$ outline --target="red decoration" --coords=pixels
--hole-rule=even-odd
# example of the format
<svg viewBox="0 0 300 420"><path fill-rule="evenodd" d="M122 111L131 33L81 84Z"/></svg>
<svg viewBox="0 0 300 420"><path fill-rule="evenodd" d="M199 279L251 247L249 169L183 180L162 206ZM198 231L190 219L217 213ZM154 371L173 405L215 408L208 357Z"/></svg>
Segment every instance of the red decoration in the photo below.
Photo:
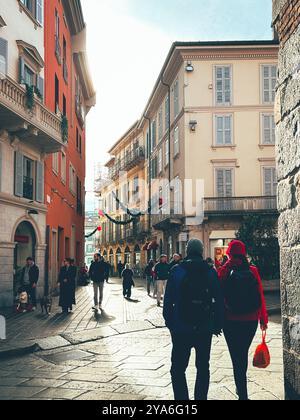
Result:
<svg viewBox="0 0 300 420"><path fill-rule="evenodd" d="M100 226L97 228L98 232L102 231L102 227Z"/></svg>
<svg viewBox="0 0 300 420"><path fill-rule="evenodd" d="M104 217L105 216L103 211L101 210L100 209L98 213L99 217Z"/></svg>

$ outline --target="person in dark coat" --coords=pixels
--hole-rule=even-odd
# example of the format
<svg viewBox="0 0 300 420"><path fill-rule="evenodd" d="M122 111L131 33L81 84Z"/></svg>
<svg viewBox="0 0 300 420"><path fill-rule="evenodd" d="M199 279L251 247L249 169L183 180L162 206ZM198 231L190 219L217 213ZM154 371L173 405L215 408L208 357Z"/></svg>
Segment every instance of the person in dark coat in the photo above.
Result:
<svg viewBox="0 0 300 420"><path fill-rule="evenodd" d="M130 299L131 297L132 292L131 290L135 285L133 280L134 274L132 269L131 271L129 264L126 264L126 266L122 273L123 283L123 293L124 297Z"/></svg>
<svg viewBox="0 0 300 420"><path fill-rule="evenodd" d="M203 243L197 239L191 239L187 246L187 257L181 264L174 267L171 271L166 290L165 296L163 313L167 328L170 330L173 345L172 354L172 361L171 376L175 400L184 401L189 400L189 394L186 376L186 370L189 364L192 347L196 349L196 360L197 376L195 388L195 400L207 400L210 380L210 366L209 368L212 340L213 335L219 335L222 331L224 315L224 301L221 286L216 271L207 264L203 258ZM184 289L187 285L193 279L189 279L189 273L193 273L203 284L207 286L213 308L209 314L206 321L195 329L185 318L181 308Z"/></svg>
<svg viewBox="0 0 300 420"><path fill-rule="evenodd" d="M39 280L39 269L31 257L28 257L26 261L26 266L22 269L21 278L21 285L23 290L26 291L30 298L33 309L34 311L36 308L37 303L36 300L36 292L37 284Z"/></svg>
<svg viewBox="0 0 300 420"><path fill-rule="evenodd" d="M177 265L182 261L182 257L178 254L174 254L172 260L169 265L169 269L171 272L171 269Z"/></svg>
<svg viewBox="0 0 300 420"><path fill-rule="evenodd" d="M72 295L73 305L76 305L76 288L77 272L77 268L75 264L75 260L73 259L71 259L70 271L69 272L71 287L72 291ZM72 306L69 308L71 312L73 310Z"/></svg>
<svg viewBox="0 0 300 420"><path fill-rule="evenodd" d="M74 277L74 268L71 266L73 261L69 258L64 261L64 265L61 269L59 275L58 285L60 288L60 296L59 305L62 309L62 312L67 314L70 309L74 303L74 283L73 285Z"/></svg>
<svg viewBox="0 0 300 420"><path fill-rule="evenodd" d="M121 277L122 279L122 273L124 269L124 266L120 260L117 266L118 271L120 279Z"/></svg>
<svg viewBox="0 0 300 420"><path fill-rule="evenodd" d="M153 275L153 271L155 264L153 260L151 259L147 265L144 273L146 277L147 285L147 291L149 297L151 293L151 287L154 283Z"/></svg>

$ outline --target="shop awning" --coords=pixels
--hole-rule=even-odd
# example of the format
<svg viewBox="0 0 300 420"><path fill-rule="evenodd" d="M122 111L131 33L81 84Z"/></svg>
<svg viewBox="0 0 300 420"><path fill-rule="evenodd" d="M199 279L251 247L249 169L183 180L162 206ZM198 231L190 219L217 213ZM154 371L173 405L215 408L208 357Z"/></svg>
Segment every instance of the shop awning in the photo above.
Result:
<svg viewBox="0 0 300 420"><path fill-rule="evenodd" d="M157 250L159 246L158 245L157 241L154 241L150 242L147 249L149 250L147 251L153 250Z"/></svg>
<svg viewBox="0 0 300 420"><path fill-rule="evenodd" d="M223 231L213 231L210 236L209 238L210 240L235 239L236 237L236 231L231 230L225 231L221 230Z"/></svg>

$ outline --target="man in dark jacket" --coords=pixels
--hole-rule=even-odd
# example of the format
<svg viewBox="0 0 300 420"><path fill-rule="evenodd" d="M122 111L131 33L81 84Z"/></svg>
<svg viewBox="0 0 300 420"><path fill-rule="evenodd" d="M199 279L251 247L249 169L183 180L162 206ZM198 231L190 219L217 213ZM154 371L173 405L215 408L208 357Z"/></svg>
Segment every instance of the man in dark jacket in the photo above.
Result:
<svg viewBox="0 0 300 420"><path fill-rule="evenodd" d="M189 400L189 393L185 374L188 366L192 347L196 350L197 379L195 389L195 400L207 400L210 378L210 372L209 365L212 341L212 337L221 333L223 324L224 304L221 288L216 271L203 260L203 243L196 239L191 239L187 246L187 257L182 263L171 270L170 276L167 286L165 298L163 315L172 337L173 346L171 374L175 400ZM199 310L195 312L197 317L203 311L204 315L196 326L189 318L190 314L186 313L192 305L199 305ZM186 294L186 290L190 290L191 298L190 305L186 306L184 301ZM197 292L200 288L205 295L207 300L197 298ZM191 288L191 283L195 289L195 294Z"/></svg>
<svg viewBox="0 0 300 420"><path fill-rule="evenodd" d="M179 254L175 254L174 253L173 258L170 264L169 265L169 270L171 271L172 268L179 264L180 264L180 263L182 259L180 255Z"/></svg>
<svg viewBox="0 0 300 420"><path fill-rule="evenodd" d="M36 291L37 285L39 278L39 269L31 257L27 257L26 264L22 271L21 276L21 284L24 289L28 294L31 300L31 303L33 307L33 310L35 310L37 305L36 298Z"/></svg>
<svg viewBox="0 0 300 420"><path fill-rule="evenodd" d="M161 305L162 296L165 294L165 289L166 285L169 275L169 266L168 262L167 257L166 255L161 255L160 260L160 262L156 265L154 269L156 286L157 288L157 306L160 307Z"/></svg>
<svg viewBox="0 0 300 420"><path fill-rule="evenodd" d="M93 309L95 310L102 309L104 286L107 271L107 267L105 262L99 253L94 255L94 260L91 264L89 272L89 278L93 281L94 295L94 304Z"/></svg>

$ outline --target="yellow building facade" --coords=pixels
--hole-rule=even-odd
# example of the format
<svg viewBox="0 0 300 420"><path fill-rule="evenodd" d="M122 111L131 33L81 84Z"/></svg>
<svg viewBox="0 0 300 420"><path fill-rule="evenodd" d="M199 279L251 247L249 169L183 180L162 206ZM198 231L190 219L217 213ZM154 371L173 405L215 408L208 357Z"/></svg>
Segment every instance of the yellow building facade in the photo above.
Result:
<svg viewBox="0 0 300 420"><path fill-rule="evenodd" d="M150 256L156 257L160 253L167 253L170 257L175 251L184 254L187 240L193 236L203 240L207 257L220 257L236 233L244 217L249 214L257 214L263 217L277 217L274 104L278 56L278 44L274 41L246 41L242 42L223 42L177 43L173 44L140 120L129 131L111 150L112 159L108 164L111 170L118 170L119 159L126 158L126 149L138 139L144 150L145 159L132 166L126 173L132 184L137 176L146 182L146 187L140 188L144 210L150 196L152 216L140 218L140 223L145 225L144 237L129 246L125 238L124 245L117 244L117 249L108 242L102 248L103 252L114 254L113 259L125 258L125 249L133 255L130 261L135 266L135 250L141 249L141 254L138 258L142 266ZM108 191L104 190L101 195L106 199ZM139 203L135 203L137 208L142 208Z"/></svg>

